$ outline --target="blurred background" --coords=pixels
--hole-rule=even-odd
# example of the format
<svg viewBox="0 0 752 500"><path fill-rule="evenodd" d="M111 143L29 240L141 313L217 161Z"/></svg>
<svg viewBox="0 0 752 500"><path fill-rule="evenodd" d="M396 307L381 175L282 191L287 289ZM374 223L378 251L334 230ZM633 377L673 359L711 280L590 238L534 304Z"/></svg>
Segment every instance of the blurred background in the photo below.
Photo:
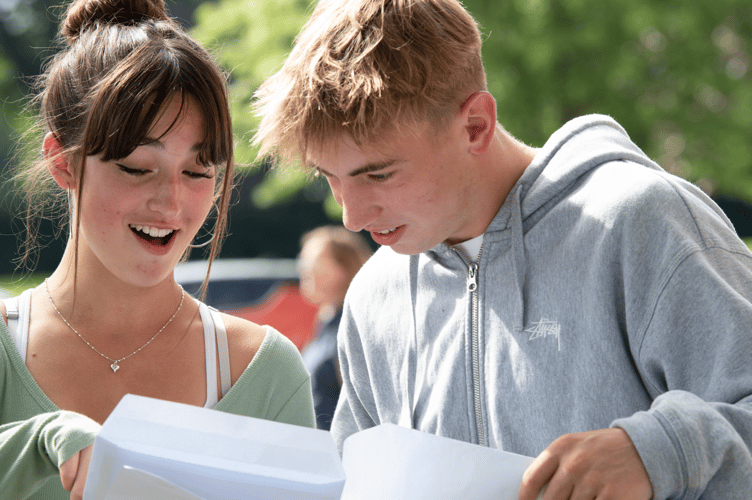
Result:
<svg viewBox="0 0 752 500"><path fill-rule="evenodd" d="M750 55L752 36L752 3L747 0L611 0L467 0L463 3L481 25L489 89L498 101L498 120L514 135L533 146L541 146L549 135L569 119L587 113L605 113L619 121L637 144L666 169L703 187L716 198L732 219L741 237L752 237L749 203L752 198L752 78ZM224 0L207 2L167 0L169 11L216 55L231 77L231 93L238 160L241 164L230 217L230 232L221 255L226 258L271 257L293 258L298 254L300 235L311 228L340 221L341 213L322 182L309 182L302 172L283 173L257 162L250 141L256 122L250 111L251 96L260 83L279 68L313 6L308 0ZM24 274L15 268L18 239L23 237L22 205L8 179L14 166L14 145L31 120L24 112L29 86L55 49L54 36L63 8L56 0L0 0L0 169L0 268L1 284L17 285ZM64 249L61 228L53 221L40 228L46 242L35 271L42 276L54 269ZM198 251L191 258L204 257Z"/></svg>

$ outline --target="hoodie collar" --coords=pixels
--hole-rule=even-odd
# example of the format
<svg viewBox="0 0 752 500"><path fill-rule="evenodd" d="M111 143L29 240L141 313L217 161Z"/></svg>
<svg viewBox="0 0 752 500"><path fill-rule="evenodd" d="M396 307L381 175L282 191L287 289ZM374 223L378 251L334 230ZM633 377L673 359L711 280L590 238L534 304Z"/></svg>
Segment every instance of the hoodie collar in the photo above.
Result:
<svg viewBox="0 0 752 500"><path fill-rule="evenodd" d="M568 188L578 179L603 163L611 161L632 161L653 169L662 170L659 166L647 158L640 148L631 141L626 131L613 118L603 115L588 115L571 120L554 133L542 148L538 150L535 157L516 184L502 207L486 231L506 230L509 225L512 209L510 205L519 202L521 218L525 221L525 231L562 198L569 192ZM530 221L526 220L533 214L538 215Z"/></svg>

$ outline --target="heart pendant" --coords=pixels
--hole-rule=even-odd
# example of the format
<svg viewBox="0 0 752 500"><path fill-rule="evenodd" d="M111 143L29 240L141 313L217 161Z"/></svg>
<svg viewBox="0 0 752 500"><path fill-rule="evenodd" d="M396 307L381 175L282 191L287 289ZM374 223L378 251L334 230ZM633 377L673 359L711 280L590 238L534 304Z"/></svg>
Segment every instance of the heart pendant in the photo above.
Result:
<svg viewBox="0 0 752 500"><path fill-rule="evenodd" d="M120 368L116 361L111 364L111 368L115 374L119 368Z"/></svg>

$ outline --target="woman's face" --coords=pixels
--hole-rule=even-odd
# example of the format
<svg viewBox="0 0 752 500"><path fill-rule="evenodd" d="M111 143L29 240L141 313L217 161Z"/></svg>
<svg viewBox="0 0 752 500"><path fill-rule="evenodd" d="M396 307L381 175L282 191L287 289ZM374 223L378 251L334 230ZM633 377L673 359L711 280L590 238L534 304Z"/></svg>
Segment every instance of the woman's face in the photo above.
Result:
<svg viewBox="0 0 752 500"><path fill-rule="evenodd" d="M82 265L95 272L106 273L134 286L150 286L172 277L172 271L204 221L212 205L215 187L216 167L198 164L199 148L205 135L202 115L191 98L187 98L181 112L181 100L179 95L168 102L147 135L147 143L136 148L128 157L105 162L94 156L87 157L81 201L79 236L79 270ZM175 125L165 134L177 117Z"/></svg>

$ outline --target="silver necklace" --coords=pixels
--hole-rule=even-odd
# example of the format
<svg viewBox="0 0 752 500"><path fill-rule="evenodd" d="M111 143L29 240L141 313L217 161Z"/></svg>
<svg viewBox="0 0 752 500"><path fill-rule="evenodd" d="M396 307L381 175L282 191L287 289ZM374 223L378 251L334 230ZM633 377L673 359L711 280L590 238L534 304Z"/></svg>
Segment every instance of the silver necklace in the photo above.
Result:
<svg viewBox="0 0 752 500"><path fill-rule="evenodd" d="M181 299L177 309L173 315L169 319L148 341L136 350L124 357L117 359L110 358L98 350L92 345L82 336L77 331L66 319L58 309L50 294L46 278L44 282L46 292L53 307L64 323L85 343L94 351L102 357L111 362L110 368L116 373L120 367L119 363L138 353L153 341L171 322L177 315L181 308L184 299L185 293L181 286Z"/></svg>

